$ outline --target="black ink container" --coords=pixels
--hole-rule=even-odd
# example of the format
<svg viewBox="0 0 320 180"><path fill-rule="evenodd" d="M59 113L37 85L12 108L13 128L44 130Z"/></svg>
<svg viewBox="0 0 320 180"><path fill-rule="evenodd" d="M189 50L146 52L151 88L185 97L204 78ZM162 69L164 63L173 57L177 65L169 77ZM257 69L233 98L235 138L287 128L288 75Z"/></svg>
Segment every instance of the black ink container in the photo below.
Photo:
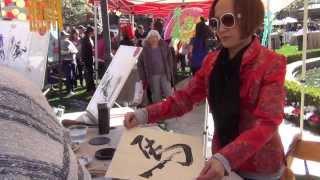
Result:
<svg viewBox="0 0 320 180"><path fill-rule="evenodd" d="M97 103L98 115L98 120L99 134L108 134L110 129L110 112L107 103L99 103L98 105Z"/></svg>

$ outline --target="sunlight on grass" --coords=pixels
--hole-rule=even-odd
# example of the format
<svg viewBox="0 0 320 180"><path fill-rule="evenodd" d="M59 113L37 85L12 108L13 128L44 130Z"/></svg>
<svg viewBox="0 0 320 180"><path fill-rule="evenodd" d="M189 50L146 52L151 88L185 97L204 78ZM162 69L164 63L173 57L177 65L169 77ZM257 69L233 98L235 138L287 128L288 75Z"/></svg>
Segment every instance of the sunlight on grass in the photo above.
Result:
<svg viewBox="0 0 320 180"><path fill-rule="evenodd" d="M287 57L291 56L302 55L302 51L300 51L298 50L298 46L288 45L290 44L286 44L284 45L279 49L276 50L276 52L283 55ZM311 52L320 51L320 49L311 49L307 50L307 52Z"/></svg>
<svg viewBox="0 0 320 180"><path fill-rule="evenodd" d="M293 55L301 53L301 51L298 51L298 46L292 46L287 44L283 46L280 49L276 50L276 52L283 55L287 57Z"/></svg>

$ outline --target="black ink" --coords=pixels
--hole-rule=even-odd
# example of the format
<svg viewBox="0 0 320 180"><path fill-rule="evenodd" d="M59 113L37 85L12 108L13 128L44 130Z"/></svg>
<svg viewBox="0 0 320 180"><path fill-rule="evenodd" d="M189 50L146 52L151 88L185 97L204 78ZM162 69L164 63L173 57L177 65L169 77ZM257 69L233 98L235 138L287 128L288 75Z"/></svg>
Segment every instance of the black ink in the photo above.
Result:
<svg viewBox="0 0 320 180"><path fill-rule="evenodd" d="M145 172L139 175L140 176L145 178L149 178L154 175L153 174L152 172L157 169L161 169L166 166L164 165L171 160L165 160L163 161L162 161L156 165L156 166Z"/></svg>
<svg viewBox="0 0 320 180"><path fill-rule="evenodd" d="M134 145L138 144L139 147L142 152L147 159L150 159L150 156L153 156L155 160L160 161L159 163L152 168L139 175L140 176L145 178L149 178L153 175L153 171L157 169L163 169L168 162L172 161L172 160L175 155L183 153L185 156L185 161L179 162L175 162L183 166L188 166L192 165L193 161L193 157L192 153L191 148L189 145L183 144L175 144L170 146L166 148L162 151L162 146L160 145L155 148L153 148L155 141L151 139L145 138L145 140L147 144L144 148L142 145L143 140L144 136L142 135L138 135L131 143L130 145ZM168 153L172 153L169 157L163 160L161 160L163 153L167 154ZM180 151L174 152L172 151L177 149Z"/></svg>
<svg viewBox="0 0 320 180"><path fill-rule="evenodd" d="M149 159L150 159L150 157L147 152L148 151L145 151L142 147L142 141L144 137L142 135L138 135L131 143L130 145L134 145L138 144L138 145L140 149L143 153L146 158Z"/></svg>
<svg viewBox="0 0 320 180"><path fill-rule="evenodd" d="M161 158L162 153L160 152L161 153L157 153L157 151L162 149L162 146L161 145L157 146L154 150L153 146L155 142L154 140L150 140L147 138L144 139L147 141L147 144L148 142L147 146L144 147L147 149L149 149L149 154L155 158L155 159L159 161Z"/></svg>
<svg viewBox="0 0 320 180"><path fill-rule="evenodd" d="M182 148L185 155L186 160L184 161L186 162L176 162L182 165L183 166L190 166L193 162L193 157L192 153L191 148L189 145L183 144L176 144L171 146L167 148L166 148L165 152L168 151L173 150L171 149Z"/></svg>
<svg viewBox="0 0 320 180"><path fill-rule="evenodd" d="M110 95L110 91L109 93L110 89L109 91L111 85L110 85L111 83L112 77L113 79L112 74L111 76L109 72L106 72L107 76L106 74L107 77L105 78L106 80L104 81L102 85L102 90L101 88L102 92L103 96L104 96L106 101L108 102L107 100Z"/></svg>
<svg viewBox="0 0 320 180"><path fill-rule="evenodd" d="M15 43L14 48L13 55L12 55L14 59L16 59L21 56L23 56L21 55L27 51L26 46L25 48L21 48L21 41L19 41Z"/></svg>

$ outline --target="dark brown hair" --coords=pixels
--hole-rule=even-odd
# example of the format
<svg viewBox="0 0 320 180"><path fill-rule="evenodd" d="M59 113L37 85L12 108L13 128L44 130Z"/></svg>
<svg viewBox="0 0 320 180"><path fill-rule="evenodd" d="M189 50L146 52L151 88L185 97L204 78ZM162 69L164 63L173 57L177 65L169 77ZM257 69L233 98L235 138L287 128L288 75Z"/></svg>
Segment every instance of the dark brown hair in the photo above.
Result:
<svg viewBox="0 0 320 180"><path fill-rule="evenodd" d="M234 4L234 9L236 18L239 13L241 16L241 18L237 18L240 27L241 35L242 38L245 38L254 34L257 30L263 23L264 19L264 15L265 11L264 10L264 6L261 0L233 0ZM217 4L219 0L214 0L211 7L209 15L210 18L214 17L215 12L214 11L215 7Z"/></svg>

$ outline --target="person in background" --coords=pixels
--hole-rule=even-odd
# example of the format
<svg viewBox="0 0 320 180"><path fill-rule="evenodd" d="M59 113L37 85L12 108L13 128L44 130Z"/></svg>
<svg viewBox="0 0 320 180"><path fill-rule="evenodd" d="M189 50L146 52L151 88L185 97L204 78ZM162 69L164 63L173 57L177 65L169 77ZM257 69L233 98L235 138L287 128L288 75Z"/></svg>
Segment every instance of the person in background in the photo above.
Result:
<svg viewBox="0 0 320 180"><path fill-rule="evenodd" d="M178 45L177 43L177 48L178 56L177 54L178 62L180 62L181 71L184 75L186 71L187 62L186 61L186 56L188 53L188 43L186 43L179 41Z"/></svg>
<svg viewBox="0 0 320 180"><path fill-rule="evenodd" d="M111 50L112 56L114 56L118 48L118 46L117 35L116 37L114 32L110 32L111 46Z"/></svg>
<svg viewBox="0 0 320 180"><path fill-rule="evenodd" d="M144 30L144 29L143 25L139 25L136 30L135 32L135 36L137 40L137 45L138 47L142 47L142 43L144 39L145 39L147 34L146 33Z"/></svg>
<svg viewBox="0 0 320 180"><path fill-rule="evenodd" d="M83 62L81 60L81 52L80 54L81 48L81 44L79 32L77 29L73 28L71 30L70 40L76 47L78 51L78 53L76 55L76 74L74 83L74 87L77 88L77 81L78 79L80 80L80 84L83 88Z"/></svg>
<svg viewBox="0 0 320 180"><path fill-rule="evenodd" d="M144 47L138 61L138 69L140 77L143 83L145 88L150 88L152 98L152 102L159 102L164 98L170 96L172 92L173 72L172 73L173 67L173 58L170 50L166 42L162 41L160 34L155 30L151 30L148 34L146 38L146 43L145 41Z"/></svg>
<svg viewBox="0 0 320 180"><path fill-rule="evenodd" d="M153 29L159 32L160 35L163 39L163 32L164 34L163 30L164 26L163 28L163 21L160 19L156 19L153 24Z"/></svg>
<svg viewBox="0 0 320 180"><path fill-rule="evenodd" d="M175 83L176 83L178 79L177 78L177 68L178 58L176 54L176 53L172 39L168 39L167 41L166 39L166 42L169 48L172 58L172 68L173 78L171 82L172 87L175 89Z"/></svg>
<svg viewBox="0 0 320 180"><path fill-rule="evenodd" d="M62 65L64 72L66 80L66 84L68 96L71 96L75 94L74 92L76 77L76 56L78 52L78 50L74 43L69 39L69 35L70 36L67 32L63 31L61 33L62 42L61 43L61 51Z"/></svg>
<svg viewBox="0 0 320 180"><path fill-rule="evenodd" d="M152 30L152 21L148 21L150 22L147 22L146 26L144 26L144 28L146 35Z"/></svg>
<svg viewBox="0 0 320 180"><path fill-rule="evenodd" d="M85 74L86 88L88 93L93 93L95 90L95 85L93 76L94 72L93 65L93 52L94 44L92 38L94 34L94 30L92 27L88 26L86 29L85 35L83 39L81 41L81 58L85 65Z"/></svg>
<svg viewBox="0 0 320 180"><path fill-rule="evenodd" d="M207 55L208 51L207 41L209 37L209 28L205 23L203 18L196 26L196 30L195 37L192 38L190 42L189 49L189 51L190 55L189 55L191 70L193 75L200 69L204 58Z"/></svg>
<svg viewBox="0 0 320 180"><path fill-rule="evenodd" d="M98 71L99 79L103 79L102 78L106 70L106 65L105 60L106 54L106 50L104 38L102 32L98 35L98 44L97 42L98 50Z"/></svg>
<svg viewBox="0 0 320 180"><path fill-rule="evenodd" d="M64 31L70 34L71 32L71 26L69 25L64 25Z"/></svg>
<svg viewBox="0 0 320 180"><path fill-rule="evenodd" d="M84 39L86 28L84 26L80 25L79 27L78 25L79 38L79 42L77 47L79 51L77 59L77 79L79 79L80 83L81 86L84 87L84 62L81 56L81 44L83 37Z"/></svg>
<svg viewBox="0 0 320 180"><path fill-rule="evenodd" d="M121 28L122 37L122 39L119 43L119 45L134 46L133 37L134 39L134 37L131 25L127 25Z"/></svg>
<svg viewBox="0 0 320 180"><path fill-rule="evenodd" d="M28 180L32 179L45 180L91 180L90 175L86 169L78 163L78 161L70 146L70 138L69 134L59 123L52 109L38 87L21 75L14 71L4 66L0 66L0 95L1 99L0 104L0 155L1 159L0 164L0 180Z"/></svg>
<svg viewBox="0 0 320 180"><path fill-rule="evenodd" d="M79 24L78 28L80 39L84 38L86 29L84 26L80 25Z"/></svg>
<svg viewBox="0 0 320 180"><path fill-rule="evenodd" d="M222 45L222 50L210 52L206 57L201 68L184 88L176 92L164 101L154 104L125 115L124 125L129 129L141 124L158 122L185 114L193 109L195 105L203 101L207 98L214 122L214 135L212 141L212 157L208 159L196 180L220 180L233 171L246 180L279 180L285 168L284 158L284 151L278 129L283 120L285 97L284 84L286 69L286 58L261 45L258 38L254 35L264 19L264 6L261 0L218 0L213 2L210 12L210 19L216 21L217 34Z"/></svg>

